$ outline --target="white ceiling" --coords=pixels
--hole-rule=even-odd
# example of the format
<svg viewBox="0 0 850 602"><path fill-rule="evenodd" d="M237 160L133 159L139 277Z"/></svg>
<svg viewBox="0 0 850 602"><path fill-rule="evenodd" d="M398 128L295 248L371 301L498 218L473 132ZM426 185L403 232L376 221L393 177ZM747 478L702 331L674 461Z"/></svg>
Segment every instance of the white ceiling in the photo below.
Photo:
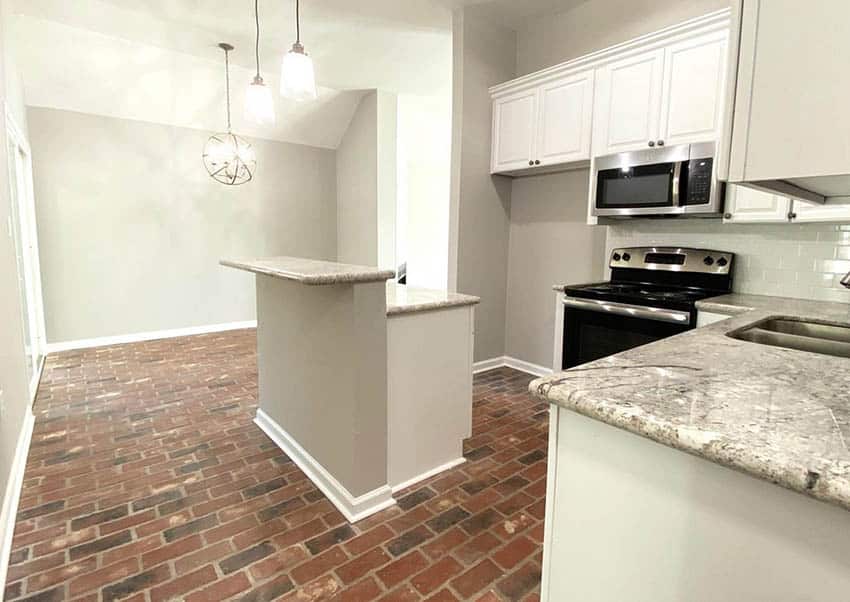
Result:
<svg viewBox="0 0 850 602"><path fill-rule="evenodd" d="M301 0L302 40L308 52L314 57L319 85L339 89L378 88L401 93L422 94L442 93L451 87L451 11L468 5L511 28L517 28L529 17L566 10L588 0ZM253 0L48 0L12 0L13 11L104 34L212 59L218 58L217 42L227 41L237 46L232 57L234 63L251 69L254 62ZM259 0L261 24L261 58L264 71L278 70L282 54L288 50L295 38L295 0Z"/></svg>
<svg viewBox="0 0 850 602"><path fill-rule="evenodd" d="M452 72L451 20L454 9L468 7L511 28L519 28L524 20L542 14L566 10L586 0L301 0L302 41L315 63L320 93L319 102L298 104L275 96L278 122L274 128L256 128L242 119L242 99L254 70L254 0L8 0L15 18L14 43L28 104L204 129L220 129L223 109L223 56L216 44L225 40L237 47L231 55L234 129L250 135L335 149L365 89L381 89L402 94L438 97L450 103ZM294 12L296 0L259 0L261 27L261 68L265 81L275 89L278 84L281 58L295 38Z"/></svg>
<svg viewBox="0 0 850 602"><path fill-rule="evenodd" d="M302 42L316 64L317 82L323 86L340 90L378 88L401 93L420 94L441 93L451 88L451 13L447 7L424 0L303 0L301 8ZM34 0L13 0L13 12L53 21L102 34L214 60L221 60L217 42L226 41L237 47L232 54L233 64L254 68L254 24L252 0ZM282 55L289 49L295 37L294 0L260 0L261 36L261 54L264 76L279 69Z"/></svg>

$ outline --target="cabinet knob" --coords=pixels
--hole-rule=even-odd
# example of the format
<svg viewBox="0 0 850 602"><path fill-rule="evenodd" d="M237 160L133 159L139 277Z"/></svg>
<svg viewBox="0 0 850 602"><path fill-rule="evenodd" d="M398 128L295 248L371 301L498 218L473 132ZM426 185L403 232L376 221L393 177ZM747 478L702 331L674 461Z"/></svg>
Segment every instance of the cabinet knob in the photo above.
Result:
<svg viewBox="0 0 850 602"><path fill-rule="evenodd" d="M540 160L535 160L534 163L535 165L539 165L540 164Z"/></svg>
<svg viewBox="0 0 850 602"><path fill-rule="evenodd" d="M649 141L648 144L649 147L654 147L655 145L655 141Z"/></svg>
<svg viewBox="0 0 850 602"><path fill-rule="evenodd" d="M529 160L529 165L532 166L534 165L534 161L533 160Z"/></svg>
<svg viewBox="0 0 850 602"><path fill-rule="evenodd" d="M797 218L797 214L794 212L789 212L788 215L788 219L792 220Z"/></svg>
<svg viewBox="0 0 850 602"><path fill-rule="evenodd" d="M732 217L733 217L731 213L725 213L723 217L728 220L728 219L732 219Z"/></svg>
<svg viewBox="0 0 850 602"><path fill-rule="evenodd" d="M664 140L659 139L657 142L657 145L660 146L664 146L665 143Z"/></svg>

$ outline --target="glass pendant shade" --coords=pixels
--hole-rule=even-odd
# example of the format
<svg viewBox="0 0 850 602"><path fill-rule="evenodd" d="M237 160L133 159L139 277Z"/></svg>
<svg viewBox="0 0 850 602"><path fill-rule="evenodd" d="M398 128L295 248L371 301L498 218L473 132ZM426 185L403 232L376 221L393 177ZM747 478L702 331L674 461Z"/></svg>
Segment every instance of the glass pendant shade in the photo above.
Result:
<svg viewBox="0 0 850 602"><path fill-rule="evenodd" d="M297 101L312 100L317 97L313 64L312 60L304 51L303 47L297 42L283 58L281 73L281 95Z"/></svg>
<svg viewBox="0 0 850 602"><path fill-rule="evenodd" d="M269 125L274 124L275 120L274 104L271 89L263 82L262 78L258 76L253 81L247 89L245 105L245 118L249 121L261 125Z"/></svg>
<svg viewBox="0 0 850 602"><path fill-rule="evenodd" d="M256 167L256 155L250 143L230 132L215 134L208 139L203 152L203 161L206 169L210 176L221 183L229 185L237 185L245 183L251 180Z"/></svg>

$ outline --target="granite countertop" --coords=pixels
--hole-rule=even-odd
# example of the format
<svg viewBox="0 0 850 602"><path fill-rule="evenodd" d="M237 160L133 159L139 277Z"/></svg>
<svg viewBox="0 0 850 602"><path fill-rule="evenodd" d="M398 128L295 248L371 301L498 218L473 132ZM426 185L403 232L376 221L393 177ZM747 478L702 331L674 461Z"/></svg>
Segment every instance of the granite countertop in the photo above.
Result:
<svg viewBox="0 0 850 602"><path fill-rule="evenodd" d="M411 287L393 282L387 282L387 312L388 316L410 313L443 309L458 306L472 305L481 302L479 297L440 290Z"/></svg>
<svg viewBox="0 0 850 602"><path fill-rule="evenodd" d="M726 336L729 332L774 316L800 317L850 325L850 305L747 295L729 295L700 302L700 310L740 315L533 381L530 386L531 393L552 403L664 444L805 494L850 509L850 360L740 341Z"/></svg>
<svg viewBox="0 0 850 602"><path fill-rule="evenodd" d="M326 285L346 283L361 283L385 281L394 277L395 273L391 270L386 270L371 266L363 266L295 257L279 256L275 257L248 259L224 259L220 261L221 265L279 278L297 281L309 285Z"/></svg>

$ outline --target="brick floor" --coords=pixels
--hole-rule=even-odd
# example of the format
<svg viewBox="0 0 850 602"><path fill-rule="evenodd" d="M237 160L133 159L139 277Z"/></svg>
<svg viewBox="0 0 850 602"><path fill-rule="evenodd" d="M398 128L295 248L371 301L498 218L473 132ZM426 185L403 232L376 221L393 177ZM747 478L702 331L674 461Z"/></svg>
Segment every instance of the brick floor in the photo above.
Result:
<svg viewBox="0 0 850 602"><path fill-rule="evenodd" d="M254 330L246 330L53 354L48 358L35 406L36 422L28 460L5 593L6 600L245 600L446 600L538 600L546 467L547 408L525 393L529 375L508 369L496 369L475 377L473 436L465 442L466 463L397 494L398 505L350 526L306 477L252 422L257 396Z"/></svg>

